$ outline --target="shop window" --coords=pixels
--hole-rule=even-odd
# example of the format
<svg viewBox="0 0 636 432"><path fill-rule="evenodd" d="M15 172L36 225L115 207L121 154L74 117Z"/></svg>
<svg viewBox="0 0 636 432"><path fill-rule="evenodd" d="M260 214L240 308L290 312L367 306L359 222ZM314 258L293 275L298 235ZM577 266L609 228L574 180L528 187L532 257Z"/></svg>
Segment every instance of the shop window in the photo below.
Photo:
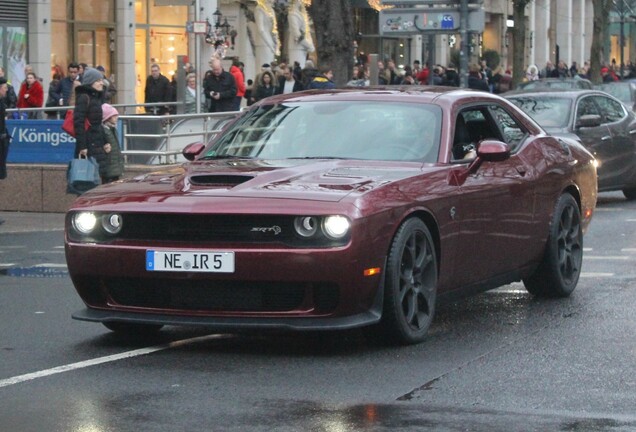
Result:
<svg viewBox="0 0 636 432"><path fill-rule="evenodd" d="M74 19L77 21L100 22L114 22L114 0L109 1L90 2L88 1L76 1L74 7Z"/></svg>
<svg viewBox="0 0 636 432"><path fill-rule="evenodd" d="M0 27L0 39L3 43L0 47L4 46L3 50L6 55L6 77L14 86L18 87L25 78L25 74L24 69L26 65L27 38L26 29L24 26L8 27ZM34 72L41 73L39 70Z"/></svg>

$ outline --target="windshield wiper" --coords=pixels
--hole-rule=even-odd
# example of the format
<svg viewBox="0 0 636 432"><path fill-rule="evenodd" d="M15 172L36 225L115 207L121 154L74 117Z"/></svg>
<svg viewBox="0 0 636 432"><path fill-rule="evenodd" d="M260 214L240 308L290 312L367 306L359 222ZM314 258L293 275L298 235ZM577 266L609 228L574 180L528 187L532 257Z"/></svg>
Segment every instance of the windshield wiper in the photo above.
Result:
<svg viewBox="0 0 636 432"><path fill-rule="evenodd" d="M286 159L307 159L311 160L316 159L351 159L349 158L342 157L328 156L308 156L304 157L289 157Z"/></svg>
<svg viewBox="0 0 636 432"><path fill-rule="evenodd" d="M229 155L208 155L210 156L205 156L199 159L200 160L209 160L214 159L212 160L231 159L253 159L253 157L249 156Z"/></svg>

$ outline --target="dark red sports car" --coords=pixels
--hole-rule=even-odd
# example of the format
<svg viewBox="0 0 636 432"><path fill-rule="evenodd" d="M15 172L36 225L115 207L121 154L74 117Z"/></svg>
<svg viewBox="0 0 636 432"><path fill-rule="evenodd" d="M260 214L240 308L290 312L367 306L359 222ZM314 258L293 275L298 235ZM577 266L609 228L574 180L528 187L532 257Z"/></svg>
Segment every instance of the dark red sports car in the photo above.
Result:
<svg viewBox="0 0 636 432"><path fill-rule="evenodd" d="M183 151L191 163L99 187L79 197L66 216L66 255L71 279L87 307L72 317L102 323L111 330L123 332L153 331L164 325L204 325L223 332L259 328L307 330L376 326L390 342L413 343L423 340L441 298L485 290L522 279L530 293L545 296L567 296L574 290L581 271L584 235L596 205L597 183L594 159L578 142L550 137L524 113L506 100L483 92L429 88L347 90L297 93L265 99L235 120L210 145L192 144Z"/></svg>

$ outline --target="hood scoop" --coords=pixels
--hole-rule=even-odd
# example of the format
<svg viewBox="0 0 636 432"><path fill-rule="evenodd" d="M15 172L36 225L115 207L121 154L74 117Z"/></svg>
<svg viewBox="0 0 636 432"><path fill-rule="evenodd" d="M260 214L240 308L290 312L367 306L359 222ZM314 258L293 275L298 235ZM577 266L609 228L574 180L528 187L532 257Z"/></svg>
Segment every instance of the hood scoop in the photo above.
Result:
<svg viewBox="0 0 636 432"><path fill-rule="evenodd" d="M218 187L226 186L224 187L231 186L230 187L238 185L253 179L255 177L252 175L195 175L190 177L190 182L192 185L203 186L220 186Z"/></svg>

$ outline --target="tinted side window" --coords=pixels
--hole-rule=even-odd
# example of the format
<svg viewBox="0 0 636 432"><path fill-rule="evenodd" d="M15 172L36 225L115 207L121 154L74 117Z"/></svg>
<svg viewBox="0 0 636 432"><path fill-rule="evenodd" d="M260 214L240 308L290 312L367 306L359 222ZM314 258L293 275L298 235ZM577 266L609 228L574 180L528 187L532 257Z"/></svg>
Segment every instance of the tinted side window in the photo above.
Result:
<svg viewBox="0 0 636 432"><path fill-rule="evenodd" d="M499 126L503 134L503 139L509 146L511 152L515 152L519 147L526 134L526 132L515 120L509 113L499 106L492 106L491 111L496 122Z"/></svg>
<svg viewBox="0 0 636 432"><path fill-rule="evenodd" d="M622 104L615 100L604 96L595 96L594 99L600 108L605 120L604 121L608 123L619 121L625 116L625 111Z"/></svg>
<svg viewBox="0 0 636 432"><path fill-rule="evenodd" d="M582 116L587 115L602 115L598 107L594 102L592 97L587 97L580 99L577 106L576 119L576 124Z"/></svg>

